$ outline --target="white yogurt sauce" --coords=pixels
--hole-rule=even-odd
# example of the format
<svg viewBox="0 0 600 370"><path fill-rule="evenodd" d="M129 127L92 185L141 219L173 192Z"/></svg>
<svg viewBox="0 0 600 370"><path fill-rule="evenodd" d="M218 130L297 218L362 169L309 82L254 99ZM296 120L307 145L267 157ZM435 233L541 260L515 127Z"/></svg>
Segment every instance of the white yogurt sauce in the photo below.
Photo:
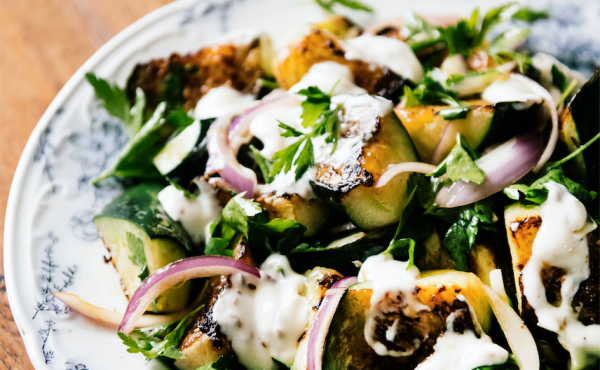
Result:
<svg viewBox="0 0 600 370"><path fill-rule="evenodd" d="M286 257L276 254L270 256L261 266L261 279L235 274L230 277L232 285L221 293L213 309L213 315L221 330L231 342L233 349L242 365L249 369L277 369L272 357L291 367L297 350L298 341L306 329L311 308L307 300L302 294L305 286L306 278L292 270Z"/></svg>
<svg viewBox="0 0 600 370"><path fill-rule="evenodd" d="M286 130L279 127L280 121L287 125L292 127L300 131L307 131L302 125L302 106L291 107L287 106L281 106L275 107L262 113L257 115L250 123L249 130L252 135L257 138L263 143L264 147L261 151L261 155L270 159L278 151L284 149L298 140L296 137L284 137L280 135Z"/></svg>
<svg viewBox="0 0 600 370"><path fill-rule="evenodd" d="M274 192L279 195L286 194L297 194L304 199L318 199L310 185L310 181L315 179L316 170L313 166L307 170L297 182L295 178L296 174L295 171L297 166L293 166L289 172L285 173L282 172L276 175L274 179L270 184L260 185L258 187L258 191L263 194Z"/></svg>
<svg viewBox="0 0 600 370"><path fill-rule="evenodd" d="M215 191L207 182L200 180L194 180L200 190L200 194L196 198L190 199L186 198L183 191L176 188L171 184L158 193L158 198L165 212L175 221L180 221L182 225L189 234L196 245L206 241L210 236L210 225L219 218L222 210L218 200L215 195Z"/></svg>
<svg viewBox="0 0 600 370"><path fill-rule="evenodd" d="M453 322L456 317L456 313L452 313L447 319L446 324L446 331L438 338L434 347L434 352L414 370L444 370L448 369L457 370L471 370L481 366L487 366L505 363L508 358L508 352L498 345L493 343L490 337L482 333L479 339L472 330L465 330L463 334L458 333L453 330Z"/></svg>
<svg viewBox="0 0 600 370"><path fill-rule="evenodd" d="M522 272L522 280L524 288L524 294L529 304L533 307L538 318L538 325L546 329L557 333L560 342L571 354L571 369L581 369L586 367L590 357L600 355L600 324L585 326L577 320L577 315L571 306L573 298L578 290L580 283L590 276L589 264L589 249L586 238L587 234L596 228L596 224L588 218L585 207L562 185L552 182L545 184L549 192L547 200L541 206L542 224L533 243L531 257ZM561 304L557 307L547 302L545 289L541 276L541 271L546 266L553 266L563 269L566 273L562 279L561 294Z"/></svg>
<svg viewBox="0 0 600 370"><path fill-rule="evenodd" d="M251 29L240 29L231 31L222 36L215 44L232 44L236 46L245 46L253 42L263 34L257 30Z"/></svg>
<svg viewBox="0 0 600 370"><path fill-rule="evenodd" d="M332 95L347 94L353 94L358 95L367 93L367 91L355 85L354 80L354 76L349 67L332 61L328 61L313 65L300 81L288 90L292 93L296 93L301 90L312 86L316 86L325 93L330 93L335 86Z"/></svg>
<svg viewBox="0 0 600 370"><path fill-rule="evenodd" d="M381 66L385 66L398 75L407 78L416 83L420 83L423 78L423 70L422 66L409 45L399 40L382 36L375 36L366 34L361 36L347 40L344 44L346 49L345 58L349 60L362 60L366 62Z"/></svg>
<svg viewBox="0 0 600 370"><path fill-rule="evenodd" d="M365 327L365 338L370 347L380 356L410 356L415 350L410 350L405 352L390 350L375 338L375 330L377 326L375 318L389 312L397 311L399 302L395 301L390 305L386 304L390 297L402 295L402 304L401 309L405 316L416 317L419 312L428 311L429 307L421 303L415 291L416 285L415 279L420 275L417 267L413 266L407 270L408 262L395 261L391 256L379 254L368 258L362 265L358 275L358 282L370 281L373 293L370 302L371 306L367 312L367 317ZM388 331L385 337L392 337L396 334Z"/></svg>
<svg viewBox="0 0 600 370"><path fill-rule="evenodd" d="M541 103L543 101L543 97L535 93L530 87L519 80L519 79L510 76L505 80L497 80L495 81L483 91L482 96L483 99L495 104L499 102L520 102L513 104L513 107L518 110L526 109L537 103Z"/></svg>
<svg viewBox="0 0 600 370"><path fill-rule="evenodd" d="M255 97L251 94L244 94L226 85L213 88L206 93L198 102L194 111L194 118L199 119L203 119L219 117L238 113L249 108L255 104Z"/></svg>

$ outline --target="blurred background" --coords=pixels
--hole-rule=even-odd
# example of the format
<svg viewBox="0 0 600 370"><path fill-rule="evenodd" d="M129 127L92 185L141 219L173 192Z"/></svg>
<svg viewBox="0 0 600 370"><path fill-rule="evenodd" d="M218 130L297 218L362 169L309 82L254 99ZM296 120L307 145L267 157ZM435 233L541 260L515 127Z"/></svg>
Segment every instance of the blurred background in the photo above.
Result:
<svg viewBox="0 0 600 370"><path fill-rule="evenodd" d="M33 129L52 100L75 71L100 47L119 32L143 16L172 1L164 0L0 0L0 370L33 369L26 352L9 308L4 284L2 247L4 232L4 218L11 181L20 156Z"/></svg>

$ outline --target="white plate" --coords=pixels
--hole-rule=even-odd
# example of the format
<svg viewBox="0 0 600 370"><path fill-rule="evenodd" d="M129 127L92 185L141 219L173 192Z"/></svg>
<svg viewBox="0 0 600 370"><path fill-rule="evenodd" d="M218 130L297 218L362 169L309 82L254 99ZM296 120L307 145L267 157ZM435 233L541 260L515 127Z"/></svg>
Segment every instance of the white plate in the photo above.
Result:
<svg viewBox="0 0 600 370"><path fill-rule="evenodd" d="M113 329L94 324L75 314L66 312L65 307L48 293L57 290L78 294L85 300L102 307L123 312L127 304L112 264L103 262L106 251L99 239L92 221L93 213L120 191L120 185L110 181L99 189L90 186L88 181L112 163L127 139L120 122L112 118L100 107L84 77L88 70L122 85L135 63L154 58L167 56L172 52L189 52L217 39L225 30L251 28L267 32L273 37L275 46L281 46L306 24L320 20L325 16L312 1L276 0L215 0L210 1L177 1L154 12L127 28L104 46L74 74L49 107L31 135L20 161L12 184L6 215L5 240L5 278L11 309L35 369L157 369L163 366L156 360L145 366L143 355L127 353ZM593 30L594 15L598 15L598 1L593 1L576 5L555 5L553 12L561 18L557 21L545 21L534 27L535 47L571 58L575 49L580 68L589 68L600 59L600 45L594 35L581 27ZM401 2L394 0L369 1L382 17L389 18L399 15L410 7L419 12L433 15L469 13L479 2L466 0L460 1ZM359 22L369 22L371 15L352 13ZM483 9L498 4L496 0L484 2Z"/></svg>

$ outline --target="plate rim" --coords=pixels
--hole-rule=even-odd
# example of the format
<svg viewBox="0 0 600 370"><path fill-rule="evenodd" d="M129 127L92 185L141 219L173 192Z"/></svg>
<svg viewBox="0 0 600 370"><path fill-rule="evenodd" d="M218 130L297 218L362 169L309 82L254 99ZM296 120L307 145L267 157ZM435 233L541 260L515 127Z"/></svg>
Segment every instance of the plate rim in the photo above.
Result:
<svg viewBox="0 0 600 370"><path fill-rule="evenodd" d="M16 274L16 267L13 261L16 254L15 237L19 208L23 194L22 184L27 180L27 176L33 164L33 157L40 138L58 109L63 106L75 90L84 79L85 75L113 52L119 46L157 21L174 13L182 12L208 0L176 0L168 4L162 6L145 15L118 33L104 44L85 61L67 81L54 98L37 123L31 133L21 154L11 182L5 215L4 236L3 240L4 276L8 305L22 340L29 359L34 368L39 369L46 365L39 357L33 342L24 335L24 326L26 326L26 316L23 305L19 298L17 286L13 282L18 278Z"/></svg>

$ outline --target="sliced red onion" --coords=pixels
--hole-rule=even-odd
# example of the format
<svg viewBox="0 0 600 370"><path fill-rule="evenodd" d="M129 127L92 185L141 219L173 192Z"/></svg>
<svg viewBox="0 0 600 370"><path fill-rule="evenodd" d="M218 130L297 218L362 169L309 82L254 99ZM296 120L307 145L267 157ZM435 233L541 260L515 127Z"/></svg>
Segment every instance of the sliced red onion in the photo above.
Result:
<svg viewBox="0 0 600 370"><path fill-rule="evenodd" d="M138 288L131 299L119 328L119 331L128 334L134 329L137 321L153 300L166 290L176 285L191 279L209 277L221 275L230 275L236 273L245 273L260 278L260 270L233 258L220 256L199 256L184 259L174 262L156 271L146 278Z"/></svg>
<svg viewBox="0 0 600 370"><path fill-rule="evenodd" d="M74 294L59 292L53 292L52 294L70 308L74 312L78 313L90 319L105 325L118 327L123 320L124 314L98 307L83 300L78 296ZM137 321L135 325L136 328L166 324L180 319L184 317L190 312L197 307L199 302L194 302L187 309L174 313L166 315L142 315Z"/></svg>
<svg viewBox="0 0 600 370"><path fill-rule="evenodd" d="M296 106L300 104L300 101L297 96L286 92L282 94L278 94L265 100L260 102L257 106L247 110L232 120L228 128L228 133L229 145L236 153L242 144L246 143L251 139L251 135L249 132L250 123L256 116L268 110L278 106Z"/></svg>
<svg viewBox="0 0 600 370"><path fill-rule="evenodd" d="M211 128L210 136L208 145L209 159L207 163L206 173L211 174L217 171L231 186L237 193L246 192L245 197L249 199L253 197L254 189L257 184L256 174L251 170L242 166L237 160L233 149L228 145L227 134L226 130L222 128Z"/></svg>
<svg viewBox="0 0 600 370"><path fill-rule="evenodd" d="M546 106L549 111L552 122L552 131L548 143L533 170L535 174L545 165L550 158L556 146L559 135L559 128L558 115L555 102L550 93L544 88L536 82L523 75L511 73L511 77L517 79L529 87L537 94L543 98L543 105Z"/></svg>
<svg viewBox="0 0 600 370"><path fill-rule="evenodd" d="M504 143L477 160L476 164L486 175L482 184L478 185L472 182L467 183L462 180L442 188L438 194L435 201L438 206L446 208L451 208L473 203L489 196L516 182L534 168L543 152L543 133L539 131L535 131L517 136Z"/></svg>
<svg viewBox="0 0 600 370"><path fill-rule="evenodd" d="M338 306L348 287L356 283L357 277L345 277L334 284L326 293L322 301L314 320L313 325L309 333L307 355L307 370L321 370L326 337L332 320Z"/></svg>
<svg viewBox="0 0 600 370"><path fill-rule="evenodd" d="M431 159L431 163L437 166L444 160L449 153L448 148L451 150L456 144L456 138L457 130L456 125L453 121L449 122L444 130L440 140L436 146L432 155Z"/></svg>
<svg viewBox="0 0 600 370"><path fill-rule="evenodd" d="M385 172L381 176L375 186L377 188L385 186L392 178L401 173L408 172L416 172L421 173L428 174L434 171L436 167L430 164L419 162L405 162L389 166Z"/></svg>

